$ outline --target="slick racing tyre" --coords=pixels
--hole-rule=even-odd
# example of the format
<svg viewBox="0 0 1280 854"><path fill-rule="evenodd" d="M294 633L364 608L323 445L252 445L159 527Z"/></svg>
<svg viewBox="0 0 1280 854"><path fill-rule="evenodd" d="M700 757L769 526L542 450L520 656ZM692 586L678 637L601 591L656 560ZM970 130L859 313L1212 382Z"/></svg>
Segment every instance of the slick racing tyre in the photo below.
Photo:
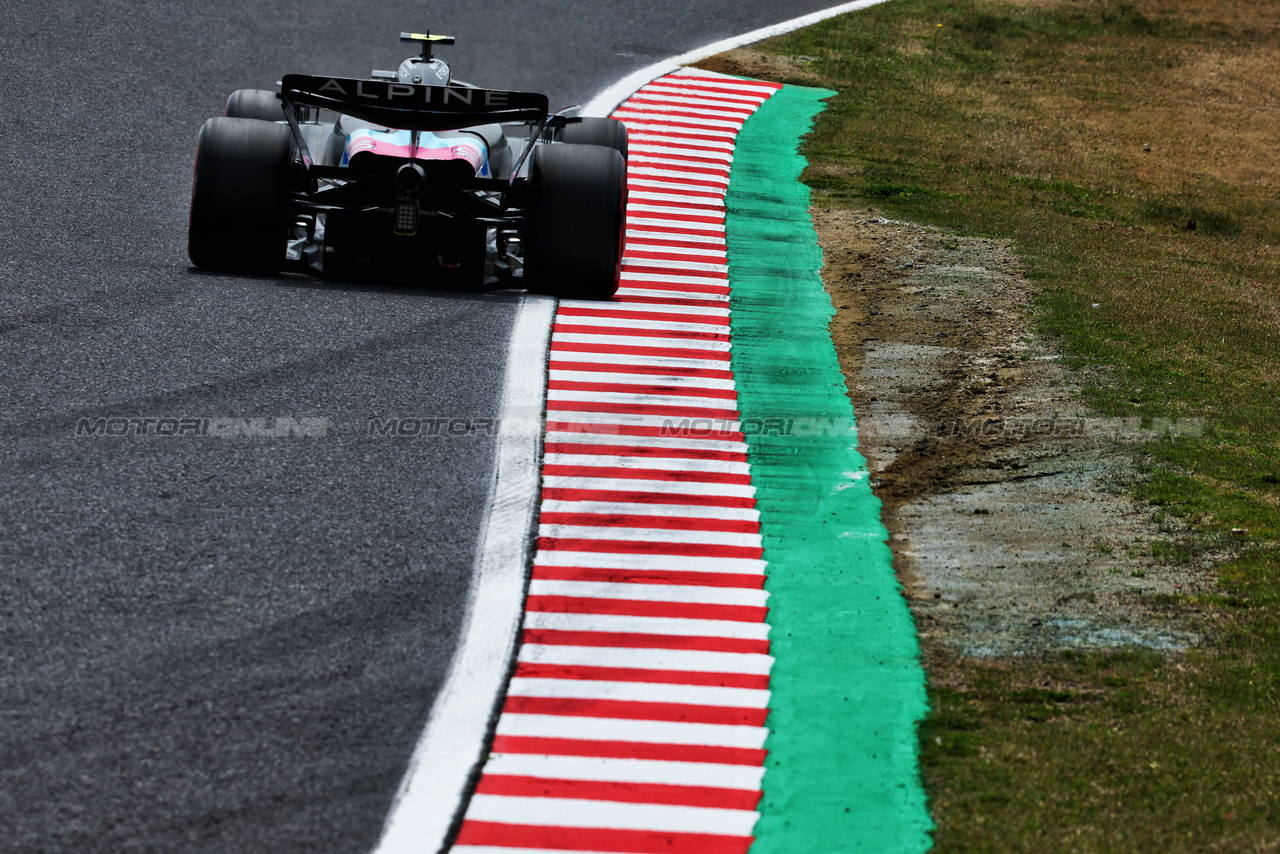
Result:
<svg viewBox="0 0 1280 854"><path fill-rule="evenodd" d="M225 116L231 118L255 119L273 122L285 120L282 104L276 93L267 90L241 89L232 93L226 104Z"/></svg>
<svg viewBox="0 0 1280 854"><path fill-rule="evenodd" d="M599 145L539 145L534 151L530 175L525 244L524 274L528 289L573 299L608 299L617 291L624 242L625 184L626 164L620 152Z"/></svg>
<svg viewBox="0 0 1280 854"><path fill-rule="evenodd" d="M280 270L285 256L291 196L291 135L287 125L240 118L212 118L200 130L190 213L188 249L191 262L198 267L220 271L272 274Z"/></svg>
<svg viewBox="0 0 1280 854"><path fill-rule="evenodd" d="M625 160L628 155L628 138L626 126L622 122L615 119L594 117L583 117L569 120L567 125L560 131L559 138L563 143L597 145L604 146L620 152Z"/></svg>

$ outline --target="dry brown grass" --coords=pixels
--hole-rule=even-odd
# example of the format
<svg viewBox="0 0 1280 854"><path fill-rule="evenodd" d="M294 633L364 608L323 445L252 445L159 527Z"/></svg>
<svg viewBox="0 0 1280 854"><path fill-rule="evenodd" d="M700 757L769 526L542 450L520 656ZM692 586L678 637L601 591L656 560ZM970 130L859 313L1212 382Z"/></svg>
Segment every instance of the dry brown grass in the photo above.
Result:
<svg viewBox="0 0 1280 854"><path fill-rule="evenodd" d="M1244 199L1259 198L1270 204L1273 191L1280 185L1280 103L1272 88L1280 77L1280 51L1265 47L1236 54L1180 52L1167 58L1167 68L1155 67L1124 81L1101 81L1092 72L1094 50L1084 47L1066 54L1057 80L1043 84L1009 77L1010 91L1022 94L1021 100L993 98L987 90L986 108L1015 122L1021 118L1043 145L1034 145L1040 171L1056 175L1079 173L1079 165L1087 162L1089 170L1107 169L1119 177L1128 174L1155 192L1183 193L1207 181L1229 184L1244 190ZM1097 97L1093 103L1079 96L1083 90Z"/></svg>

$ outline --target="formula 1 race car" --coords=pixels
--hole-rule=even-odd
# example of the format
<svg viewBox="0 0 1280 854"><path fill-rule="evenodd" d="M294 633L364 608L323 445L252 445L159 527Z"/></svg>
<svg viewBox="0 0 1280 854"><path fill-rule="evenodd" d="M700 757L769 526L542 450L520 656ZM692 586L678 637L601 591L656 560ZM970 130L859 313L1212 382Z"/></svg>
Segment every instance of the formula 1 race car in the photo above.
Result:
<svg viewBox="0 0 1280 854"><path fill-rule="evenodd" d="M206 121L199 134L187 245L193 265L209 270L262 274L292 271L341 276L360 270L392 271L398 279L449 287L516 287L573 298L608 299L617 288L624 239L627 139L625 125L613 119L567 117L576 107L551 115L546 95L483 89L454 79L447 63L433 56L433 46L454 43L452 36L403 33L400 41L421 44L421 55L407 58L396 71L374 71L370 79L285 75L278 91L240 90L229 96L225 116Z"/></svg>

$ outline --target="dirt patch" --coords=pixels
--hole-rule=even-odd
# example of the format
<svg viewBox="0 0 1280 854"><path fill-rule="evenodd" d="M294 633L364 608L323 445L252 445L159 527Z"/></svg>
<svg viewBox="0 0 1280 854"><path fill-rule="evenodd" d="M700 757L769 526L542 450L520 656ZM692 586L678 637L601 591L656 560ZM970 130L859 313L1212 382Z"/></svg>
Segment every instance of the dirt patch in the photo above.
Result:
<svg viewBox="0 0 1280 854"><path fill-rule="evenodd" d="M744 48L737 48L696 63L692 67L725 74L769 80L818 81L820 77L807 68L815 57L805 56L781 56Z"/></svg>
<svg viewBox="0 0 1280 854"><path fill-rule="evenodd" d="M1079 378L1034 332L1028 314L1033 294L1007 241L965 237L886 219L874 210L813 210L813 217L825 257L824 279L838 311L831 328L857 414L860 444L880 496L899 574L925 641L937 641L952 653L968 656L1025 655L1060 648L1144 647L1177 651L1196 641L1194 634L1172 623L1152 606L1153 594L1193 593L1213 585L1211 574L1203 568L1158 559L1176 548L1179 532L1124 495L1124 485L1135 475L1124 441L1143 435L1138 424L1088 418L1077 403Z"/></svg>

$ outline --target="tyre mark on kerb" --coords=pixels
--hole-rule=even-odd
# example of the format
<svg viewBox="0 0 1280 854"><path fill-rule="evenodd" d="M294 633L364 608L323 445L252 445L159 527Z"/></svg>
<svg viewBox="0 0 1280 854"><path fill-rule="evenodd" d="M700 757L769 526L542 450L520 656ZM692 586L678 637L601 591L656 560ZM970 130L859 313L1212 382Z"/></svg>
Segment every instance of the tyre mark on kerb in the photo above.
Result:
<svg viewBox="0 0 1280 854"><path fill-rule="evenodd" d="M629 237L620 300L610 304L562 301L552 330L542 512L517 671L509 686L496 741L453 848L457 854L554 850L588 852L745 852L751 844L761 790L770 662L758 516L737 415L737 392L727 360L729 351L723 184L697 181L704 171L694 162L664 164L661 189L646 189L633 171L628 213ZM643 88L618 112L642 150L708 152L728 160L740 125L778 86L682 69ZM717 143L697 124L655 121L668 111L715 115ZM706 753L748 749L750 756Z"/></svg>

